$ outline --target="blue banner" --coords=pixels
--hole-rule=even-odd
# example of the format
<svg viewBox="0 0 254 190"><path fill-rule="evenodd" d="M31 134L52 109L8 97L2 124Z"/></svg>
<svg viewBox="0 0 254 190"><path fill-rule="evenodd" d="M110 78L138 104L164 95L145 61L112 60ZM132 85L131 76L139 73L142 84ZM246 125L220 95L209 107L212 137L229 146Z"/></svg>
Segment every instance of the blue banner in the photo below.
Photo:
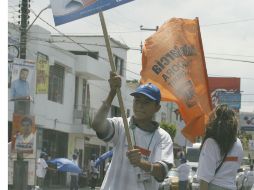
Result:
<svg viewBox="0 0 254 190"><path fill-rule="evenodd" d="M231 92L222 91L218 92L218 94L219 104L227 104L230 108L238 110L241 108L241 94L238 92Z"/></svg>
<svg viewBox="0 0 254 190"><path fill-rule="evenodd" d="M51 8L52 8L55 25L59 25L76 20L80 18L81 18L92 15L99 12L110 9L117 6L127 3L134 0L50 0L51 4Z"/></svg>

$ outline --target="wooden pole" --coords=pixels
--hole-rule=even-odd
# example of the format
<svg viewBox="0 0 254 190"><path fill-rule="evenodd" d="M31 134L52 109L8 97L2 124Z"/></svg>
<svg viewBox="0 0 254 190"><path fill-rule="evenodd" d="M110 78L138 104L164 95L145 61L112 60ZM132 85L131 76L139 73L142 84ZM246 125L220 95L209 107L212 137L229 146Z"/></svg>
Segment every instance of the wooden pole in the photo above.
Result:
<svg viewBox="0 0 254 190"><path fill-rule="evenodd" d="M102 12L99 12L99 15L103 32L106 46L108 54L110 64L112 72L116 72L116 70L113 59L113 55L111 49L110 43L106 26L103 14ZM126 136L128 144L128 148L129 150L133 149L133 147L130 135L127 118L126 115L123 101L120 89L117 89L117 95L120 107L121 113L123 120L125 131Z"/></svg>

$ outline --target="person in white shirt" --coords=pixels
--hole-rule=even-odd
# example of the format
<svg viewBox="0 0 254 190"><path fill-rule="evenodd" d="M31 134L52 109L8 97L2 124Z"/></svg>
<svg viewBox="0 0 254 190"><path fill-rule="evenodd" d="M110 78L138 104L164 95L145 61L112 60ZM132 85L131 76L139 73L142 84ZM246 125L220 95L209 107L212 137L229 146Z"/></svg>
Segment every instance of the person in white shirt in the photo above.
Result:
<svg viewBox="0 0 254 190"><path fill-rule="evenodd" d="M91 189L95 189L97 183L99 171L97 167L96 166L95 162L96 158L96 155L92 155L90 163L90 187Z"/></svg>
<svg viewBox="0 0 254 190"><path fill-rule="evenodd" d="M70 172L71 179L70 184L70 190L78 190L78 173L72 173ZM72 157L72 162L76 165L78 166L77 157L76 153L75 155L74 153Z"/></svg>
<svg viewBox="0 0 254 190"><path fill-rule="evenodd" d="M159 182L162 182L173 165L173 143L169 134L158 125L160 124L153 120L156 112L158 112L161 107L160 102L161 98L160 89L151 83L140 85L134 92L130 94L133 98L133 109L134 115L127 119L129 123L129 129L133 145L134 145L133 149L128 149L128 145L126 137L123 119L120 117L107 118L112 102L116 95L117 89L120 89L121 85L121 77L115 73L111 72L109 81L110 89L108 96L99 109L92 123L92 127L96 132L98 137L106 142L111 142L113 145L113 155L111 163L101 186L101 190L157 190L159 187Z"/></svg>
<svg viewBox="0 0 254 190"><path fill-rule="evenodd" d="M40 158L37 161L36 173L37 179L37 185L42 189L44 186L44 180L47 170L48 166L45 160L45 158L47 155L47 154L43 152L40 154Z"/></svg>
<svg viewBox="0 0 254 190"><path fill-rule="evenodd" d="M183 158L181 159L181 163L177 168L177 169L179 176L179 190L187 190L188 183L188 179L190 171L190 169L191 169L189 165L187 165L186 160L187 159Z"/></svg>
<svg viewBox="0 0 254 190"><path fill-rule="evenodd" d="M244 184L244 190L251 190L252 187L254 183L254 176L253 165L250 165L250 170L247 172Z"/></svg>
<svg viewBox="0 0 254 190"><path fill-rule="evenodd" d="M198 168L197 172L197 176L200 181L200 189L205 190L236 190L236 184L235 180L237 173L237 171L240 167L243 156L243 148L241 142L237 137L237 128L238 124L236 115L234 111L230 109L227 105L219 105L211 114L209 119L208 124L204 138L203 142L202 142Z"/></svg>

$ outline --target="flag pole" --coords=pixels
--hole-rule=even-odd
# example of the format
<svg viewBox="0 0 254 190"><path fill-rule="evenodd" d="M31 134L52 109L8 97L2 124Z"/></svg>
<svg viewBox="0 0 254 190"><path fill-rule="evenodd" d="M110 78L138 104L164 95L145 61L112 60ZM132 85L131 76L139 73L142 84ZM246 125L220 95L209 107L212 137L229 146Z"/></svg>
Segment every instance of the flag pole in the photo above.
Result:
<svg viewBox="0 0 254 190"><path fill-rule="evenodd" d="M105 22L104 17L102 12L99 12L99 15L103 32L106 46L108 54L110 64L112 72L116 72L116 70L113 59L113 55L111 49L109 38ZM123 101L120 89L117 89L117 95L120 107L121 113L123 120L125 132L128 144L128 148L129 150L133 149L133 147L130 135L127 118L126 115Z"/></svg>
<svg viewBox="0 0 254 190"><path fill-rule="evenodd" d="M196 16L195 20L197 24L198 35L200 48L201 50L201 55L203 63L204 74L205 73L207 73L206 64L205 58L204 56L204 52L202 40L201 35L199 22L199 18L197 17ZM209 88L208 77L205 77L206 80L207 92L209 92ZM208 96L209 101L209 105L212 110L212 105L211 96Z"/></svg>

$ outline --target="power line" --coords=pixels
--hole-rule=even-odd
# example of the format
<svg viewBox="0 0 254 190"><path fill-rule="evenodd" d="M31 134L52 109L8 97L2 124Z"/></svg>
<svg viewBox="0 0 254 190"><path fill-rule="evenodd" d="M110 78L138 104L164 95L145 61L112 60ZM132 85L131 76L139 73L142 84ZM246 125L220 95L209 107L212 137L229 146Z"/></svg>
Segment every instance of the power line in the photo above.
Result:
<svg viewBox="0 0 254 190"><path fill-rule="evenodd" d="M204 25L200 25L200 27L208 27L212 26L223 25L235 23L247 22L254 21L254 18L250 18L248 19L244 19L232 21L217 23Z"/></svg>
<svg viewBox="0 0 254 190"><path fill-rule="evenodd" d="M222 60L233 61L238 62L253 63L254 63L254 61L244 60L236 59L232 59L219 57L215 57L205 56L205 58L211 59Z"/></svg>

